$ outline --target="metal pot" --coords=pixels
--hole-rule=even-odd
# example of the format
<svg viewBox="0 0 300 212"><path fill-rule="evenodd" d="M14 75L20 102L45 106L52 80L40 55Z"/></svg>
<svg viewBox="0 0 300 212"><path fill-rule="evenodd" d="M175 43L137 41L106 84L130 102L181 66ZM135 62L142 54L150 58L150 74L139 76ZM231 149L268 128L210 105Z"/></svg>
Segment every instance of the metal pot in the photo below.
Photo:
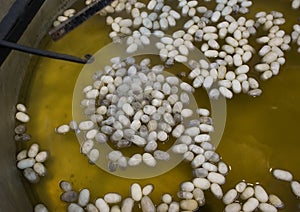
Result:
<svg viewBox="0 0 300 212"><path fill-rule="evenodd" d="M33 55L12 51L0 67L0 97L1 101L0 106L0 115L1 119L0 126L0 141L1 145L0 152L0 165L1 169L0 174L0 211L33 211L33 207L30 200L30 194L26 191L22 181L21 173L16 169L16 142L14 141L15 111L15 106L20 100L24 102L25 101L24 94L27 86L30 82L31 71L29 65ZM46 0L43 4L22 35L18 43L33 47L37 47L50 28L54 18L65 9L75 2L75 0ZM0 18L2 21L10 9L12 5L21 3L21 1L4 0L0 0L1 9L0 12ZM34 1L28 1L26 2L34 3Z"/></svg>

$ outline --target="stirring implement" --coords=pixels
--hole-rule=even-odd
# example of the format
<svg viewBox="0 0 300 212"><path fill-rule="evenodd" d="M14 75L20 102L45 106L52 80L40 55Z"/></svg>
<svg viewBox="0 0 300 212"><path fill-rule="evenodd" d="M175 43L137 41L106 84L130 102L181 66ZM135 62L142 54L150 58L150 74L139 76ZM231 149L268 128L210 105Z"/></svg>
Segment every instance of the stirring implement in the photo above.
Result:
<svg viewBox="0 0 300 212"><path fill-rule="evenodd" d="M93 62L93 58L88 54L85 55L84 58L81 58L74 56L66 54L49 51L31 47L22 45L20 44L7 41L3 40L0 40L0 47L3 47L16 50L19 51L45 57L73 62L83 64L91 63Z"/></svg>

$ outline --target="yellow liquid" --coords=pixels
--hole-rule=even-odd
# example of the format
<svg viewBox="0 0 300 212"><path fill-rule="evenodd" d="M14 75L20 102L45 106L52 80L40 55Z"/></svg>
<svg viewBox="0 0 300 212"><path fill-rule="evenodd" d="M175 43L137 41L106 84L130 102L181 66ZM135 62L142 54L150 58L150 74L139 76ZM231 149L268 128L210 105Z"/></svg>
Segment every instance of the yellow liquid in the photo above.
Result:
<svg viewBox="0 0 300 212"><path fill-rule="evenodd" d="M279 75L266 82L262 82L263 96L253 98L243 94L237 95L231 100L227 100L227 119L225 131L217 151L232 169L227 176L225 185L222 186L224 192L243 179L251 183L259 182L266 188L267 192L278 195L285 202L285 209L280 211L300 211L299 201L291 192L289 183L279 181L273 178L268 169L273 168L281 168L289 170L293 173L295 179L300 180L300 163L299 150L300 146L298 138L300 111L300 84L298 80L300 67L299 56L294 49L286 54L287 63L282 67ZM48 173L39 183L31 187L37 202L42 202L52 211L66 211L67 204L60 201L59 197L62 192L59 187L60 180L66 180L72 183L75 190L86 188L91 190L91 202L109 192L119 192L124 198L130 195L129 189L132 182L138 182L143 186L151 183L156 187L150 196L155 203L159 203L162 193L171 193L175 199L181 182L192 179L191 169L188 164L183 163L165 174L151 179L139 180L131 180L114 176L87 162L87 158L79 152L80 146L75 135L71 133L64 135L57 135L53 129L63 123L68 124L72 117L72 97L75 83L83 65L44 58L39 58L27 97L28 112L31 116L31 120L28 126L28 132L32 134L33 139L28 146L33 142L39 142L41 150L49 150L52 156L45 163ZM108 37L109 27L105 25L105 18L95 16L60 40L56 42L48 41L47 50L82 56L87 53L93 54L110 41ZM259 10L269 11L274 10L285 12L285 16L288 22L283 29L289 29L296 21L298 12L291 10L289 1L270 1L256 1L251 8L251 13L246 17L252 17ZM222 211L224 207L223 202L214 198L207 190L206 195L206 204L200 211ZM198 91L196 98L199 102L199 106L210 107L204 91Z"/></svg>

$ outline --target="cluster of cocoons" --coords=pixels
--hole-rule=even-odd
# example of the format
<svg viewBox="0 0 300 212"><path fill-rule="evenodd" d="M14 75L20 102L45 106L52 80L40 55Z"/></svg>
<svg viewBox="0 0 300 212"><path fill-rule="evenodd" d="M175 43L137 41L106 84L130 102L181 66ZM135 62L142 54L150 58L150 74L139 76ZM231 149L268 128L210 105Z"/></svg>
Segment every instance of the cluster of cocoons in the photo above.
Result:
<svg viewBox="0 0 300 212"><path fill-rule="evenodd" d="M20 103L16 105L16 109L17 109L15 116L16 120L19 122L17 126L16 126L14 130L15 132L15 141L28 141L31 139L31 135L27 133L26 134L27 129L26 124L27 123L30 121L30 117L27 113L27 109L25 105Z"/></svg>
<svg viewBox="0 0 300 212"><path fill-rule="evenodd" d="M59 15L53 23L53 25L52 23L53 27L57 27L58 26L62 23L67 21L67 20L75 15L76 11L76 10L71 8L66 10L62 13L64 14Z"/></svg>
<svg viewBox="0 0 300 212"><path fill-rule="evenodd" d="M40 181L40 177L41 177L45 176L47 172L46 168L43 163L47 160L49 156L49 152L47 151L40 151L39 145L37 143L33 143L29 148L28 150L26 149L20 151L16 156L17 164L18 169L22 170L23 172L24 177L31 183L36 183Z"/></svg>

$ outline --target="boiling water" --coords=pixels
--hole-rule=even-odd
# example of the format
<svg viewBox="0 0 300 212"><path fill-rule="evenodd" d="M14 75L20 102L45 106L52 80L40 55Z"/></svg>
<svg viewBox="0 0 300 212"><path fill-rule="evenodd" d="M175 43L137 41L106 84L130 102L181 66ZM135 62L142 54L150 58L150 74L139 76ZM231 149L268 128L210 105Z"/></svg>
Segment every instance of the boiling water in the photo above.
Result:
<svg viewBox="0 0 300 212"><path fill-rule="evenodd" d="M283 211L300 211L299 201L291 192L289 183L279 181L274 179L269 171L272 167L290 170L294 175L295 179L300 180L299 134L300 106L300 89L299 76L300 65L299 56L294 49L286 54L287 62L281 69L280 75L260 84L264 94L256 99L243 94L237 95L231 100L227 100L227 119L225 132L217 151L232 168L227 176L223 191L227 190L243 179L252 183L259 182L266 188L267 192L276 194L283 200L286 206ZM129 189L131 184L137 181L143 186L150 183L155 187L151 197L155 203L159 203L162 193L170 193L175 197L181 182L192 178L191 170L188 164L183 163L165 174L154 178L142 180L132 180L118 177L110 174L95 166L89 164L86 157L80 153L80 146L75 135L71 133L64 135L57 135L54 130L58 125L69 122L72 118L72 96L76 80L83 66L78 64L42 58L37 63L26 101L31 119L28 125L28 131L33 137L32 142L40 143L40 149L50 151L51 157L45 164L49 173L36 185L31 186L31 190L36 198L36 202L43 202L52 211L66 211L67 204L60 201L59 197L62 192L58 185L61 180L66 180L72 182L74 189L90 188L92 201L108 192L118 192L124 197L129 196ZM95 16L62 39L56 42L48 41L47 50L61 52L81 56L86 53L92 54L111 41L108 37L109 26L105 26L105 18ZM299 12L290 10L290 1L258 1L250 8L252 18L255 11L263 10L267 11L276 10L284 12L287 22L286 29L290 29L293 23L296 23ZM222 211L224 206L220 201L215 199L208 190L206 194L207 204L203 207L203 211ZM195 96L200 106L209 107L209 102L204 91L197 91Z"/></svg>

